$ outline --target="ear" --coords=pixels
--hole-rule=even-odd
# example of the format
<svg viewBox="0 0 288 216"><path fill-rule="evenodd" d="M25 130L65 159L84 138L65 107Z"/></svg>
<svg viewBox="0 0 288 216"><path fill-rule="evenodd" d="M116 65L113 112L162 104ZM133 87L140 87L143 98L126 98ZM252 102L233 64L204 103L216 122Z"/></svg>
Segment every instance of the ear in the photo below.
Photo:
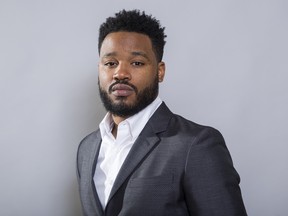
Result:
<svg viewBox="0 0 288 216"><path fill-rule="evenodd" d="M165 72L165 63L161 61L161 62L158 63L158 78L159 82L162 82L164 80Z"/></svg>

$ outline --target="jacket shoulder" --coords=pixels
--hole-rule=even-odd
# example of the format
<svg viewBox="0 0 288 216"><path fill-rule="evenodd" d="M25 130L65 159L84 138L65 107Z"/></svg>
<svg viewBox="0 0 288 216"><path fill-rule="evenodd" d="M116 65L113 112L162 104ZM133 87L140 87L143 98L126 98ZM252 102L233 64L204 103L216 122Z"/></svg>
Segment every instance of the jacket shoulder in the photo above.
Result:
<svg viewBox="0 0 288 216"><path fill-rule="evenodd" d="M222 136L221 132L217 129L211 126L204 125L196 123L181 116L176 114L174 114L174 116L171 120L170 124L173 125L178 128L179 132L180 133L189 134L193 136L202 134L206 134L211 136L222 137Z"/></svg>
<svg viewBox="0 0 288 216"><path fill-rule="evenodd" d="M94 131L91 133L85 136L81 141L79 145L79 148L83 148L87 147L92 144L96 140L100 138L100 130L98 129L95 131Z"/></svg>
<svg viewBox="0 0 288 216"><path fill-rule="evenodd" d="M100 131L98 128L97 130L89 134L81 140L81 141L78 147L77 156L78 161L81 160L81 157L86 155L90 155L88 154L92 152L95 147L95 146L101 138Z"/></svg>
<svg viewBox="0 0 288 216"><path fill-rule="evenodd" d="M197 137L198 140L204 139L208 137L211 138L219 138L223 140L223 136L218 130L213 127L199 124L185 118L180 115L174 113L168 108L164 102L163 103L154 114L149 121L150 124L156 133L160 132L161 135L165 137L176 137L181 141L186 143L185 141L189 141L190 144L192 139L193 141Z"/></svg>

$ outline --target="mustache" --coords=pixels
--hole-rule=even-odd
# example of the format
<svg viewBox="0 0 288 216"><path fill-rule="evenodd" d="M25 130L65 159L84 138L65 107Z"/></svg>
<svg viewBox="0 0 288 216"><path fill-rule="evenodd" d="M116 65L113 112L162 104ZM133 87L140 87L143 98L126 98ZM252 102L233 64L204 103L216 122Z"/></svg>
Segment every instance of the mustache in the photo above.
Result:
<svg viewBox="0 0 288 216"><path fill-rule="evenodd" d="M116 81L110 85L108 90L110 94L111 92L112 94L112 90L113 86L117 85L118 84L123 84L131 87L136 93L137 95L138 91L137 87L125 80L118 80Z"/></svg>

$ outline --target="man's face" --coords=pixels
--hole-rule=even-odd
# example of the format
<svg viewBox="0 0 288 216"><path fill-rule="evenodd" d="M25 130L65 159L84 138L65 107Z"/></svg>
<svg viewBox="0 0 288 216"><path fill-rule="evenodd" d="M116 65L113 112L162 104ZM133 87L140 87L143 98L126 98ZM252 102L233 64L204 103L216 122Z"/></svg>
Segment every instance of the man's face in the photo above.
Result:
<svg viewBox="0 0 288 216"><path fill-rule="evenodd" d="M106 109L114 115L124 117L128 117L135 114L140 111L152 102L158 94L158 82L163 80L165 71L165 64L162 62L158 63L154 52L150 38L146 35L132 32L115 32L107 35L102 44L100 51L99 74L99 90L102 101Z"/></svg>

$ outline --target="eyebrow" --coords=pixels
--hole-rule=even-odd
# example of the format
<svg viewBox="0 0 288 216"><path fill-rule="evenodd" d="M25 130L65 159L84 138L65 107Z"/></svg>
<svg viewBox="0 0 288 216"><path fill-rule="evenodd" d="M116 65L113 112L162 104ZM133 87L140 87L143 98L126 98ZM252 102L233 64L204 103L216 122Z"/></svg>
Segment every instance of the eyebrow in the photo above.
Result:
<svg viewBox="0 0 288 216"><path fill-rule="evenodd" d="M103 57L107 57L116 56L118 54L115 52L111 52L109 53L105 53L107 54L103 55Z"/></svg>
<svg viewBox="0 0 288 216"><path fill-rule="evenodd" d="M139 51L134 51L130 53L134 56L141 56L147 59L148 61L149 59L149 58L147 54L143 52ZM117 56L117 52L109 52L111 53L107 53L103 55L104 59L106 57L112 57Z"/></svg>
<svg viewBox="0 0 288 216"><path fill-rule="evenodd" d="M134 51L130 53L135 56L141 56L147 59L148 60L149 60L148 55L146 53L139 51Z"/></svg>

